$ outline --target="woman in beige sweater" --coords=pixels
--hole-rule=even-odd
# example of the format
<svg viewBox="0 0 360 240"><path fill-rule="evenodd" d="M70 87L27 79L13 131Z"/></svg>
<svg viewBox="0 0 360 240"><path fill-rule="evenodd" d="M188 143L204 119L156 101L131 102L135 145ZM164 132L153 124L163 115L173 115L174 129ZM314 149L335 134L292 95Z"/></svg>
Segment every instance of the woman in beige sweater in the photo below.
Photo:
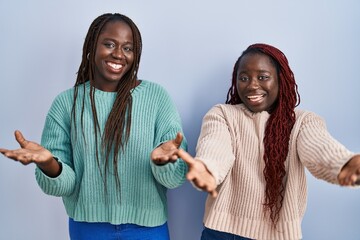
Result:
<svg viewBox="0 0 360 240"><path fill-rule="evenodd" d="M195 159L183 150L179 150L178 155L189 164L188 178L196 187L209 192L212 196L207 198L204 220L205 228L202 234L201 240L238 239L274 239L289 240L302 238L301 223L306 208L307 190L305 175L305 167L316 177L335 184L346 185L354 185L358 181L360 170L360 156L351 152L333 138L326 129L325 122L317 115L311 112L294 109L300 103L296 82L285 55L277 48L264 44L255 44L248 47L239 58L234 67L233 76L226 103L214 106L204 117L201 132L197 146Z"/></svg>

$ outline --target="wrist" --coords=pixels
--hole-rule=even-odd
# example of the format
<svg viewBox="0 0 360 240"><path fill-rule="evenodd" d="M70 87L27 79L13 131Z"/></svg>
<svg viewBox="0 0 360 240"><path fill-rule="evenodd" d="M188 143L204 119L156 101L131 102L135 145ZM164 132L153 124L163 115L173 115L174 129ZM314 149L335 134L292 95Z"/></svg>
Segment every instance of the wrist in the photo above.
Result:
<svg viewBox="0 0 360 240"><path fill-rule="evenodd" d="M56 157L51 157L53 158L49 161L44 162L42 163L38 163L37 165L42 171L42 172L48 176L53 178L59 176L62 170L62 165L58 160Z"/></svg>

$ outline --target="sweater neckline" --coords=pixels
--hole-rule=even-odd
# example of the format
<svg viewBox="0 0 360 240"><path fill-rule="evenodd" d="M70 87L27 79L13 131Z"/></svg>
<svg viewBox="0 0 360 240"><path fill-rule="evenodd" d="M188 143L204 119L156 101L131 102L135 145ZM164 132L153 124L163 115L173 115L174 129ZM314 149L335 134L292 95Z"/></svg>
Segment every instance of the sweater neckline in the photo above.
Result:
<svg viewBox="0 0 360 240"><path fill-rule="evenodd" d="M144 89L149 83L148 81L144 80L140 80L140 84L138 85L134 88L129 91L131 91L131 95L134 96L136 95ZM109 92L103 91L97 88L93 88L95 89L95 94L101 96L108 97L112 97L116 96L117 92ZM90 81L88 81L84 83L85 85L86 91L90 91L90 86L91 88Z"/></svg>
<svg viewBox="0 0 360 240"><path fill-rule="evenodd" d="M248 109L242 102L241 104L239 104L240 107L243 111L248 117L255 118L260 116L268 118L270 115L267 111L257 112L253 112Z"/></svg>

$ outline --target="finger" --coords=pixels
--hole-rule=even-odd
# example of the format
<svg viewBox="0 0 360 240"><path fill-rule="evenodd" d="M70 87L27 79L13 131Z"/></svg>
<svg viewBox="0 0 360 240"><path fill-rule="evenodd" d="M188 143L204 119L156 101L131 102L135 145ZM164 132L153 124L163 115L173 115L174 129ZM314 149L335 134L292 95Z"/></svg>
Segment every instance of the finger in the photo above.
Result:
<svg viewBox="0 0 360 240"><path fill-rule="evenodd" d="M179 149L178 154L180 158L188 164L191 165L195 163L195 161L191 155L182 149Z"/></svg>
<svg viewBox="0 0 360 240"><path fill-rule="evenodd" d="M158 155L160 156L154 156L151 158L154 162L161 161L167 161L169 159L168 156L162 155Z"/></svg>
<svg viewBox="0 0 360 240"><path fill-rule="evenodd" d="M0 153L4 154L8 151L10 150L6 149L0 148Z"/></svg>
<svg viewBox="0 0 360 240"><path fill-rule="evenodd" d="M196 177L196 175L191 171L189 171L186 176L187 180L192 181L194 181Z"/></svg>
<svg viewBox="0 0 360 240"><path fill-rule="evenodd" d="M174 162L175 161L179 158L178 152L180 151L177 149L174 151L172 151L174 152L170 155L169 160Z"/></svg>
<svg viewBox="0 0 360 240"><path fill-rule="evenodd" d="M343 185L345 186L349 186L350 184L351 175L349 174L348 174L344 176L342 182Z"/></svg>
<svg viewBox="0 0 360 240"><path fill-rule="evenodd" d="M23 149L16 149L18 150L13 150L5 152L4 154L5 156L14 160L19 160L21 157L22 159L25 154L23 150L22 152Z"/></svg>
<svg viewBox="0 0 360 240"><path fill-rule="evenodd" d="M26 165L32 162L32 161L31 157L21 154L18 154L14 152L6 152L4 155L8 158L21 163L24 165Z"/></svg>
<svg viewBox="0 0 360 240"><path fill-rule="evenodd" d="M354 182L353 178L354 174L350 174L350 172L345 179L344 184L344 185L348 186L352 186L356 180L356 178Z"/></svg>
<svg viewBox="0 0 360 240"><path fill-rule="evenodd" d="M179 132L178 132L174 141L176 146L179 147L180 146L183 139L183 135Z"/></svg>
<svg viewBox="0 0 360 240"><path fill-rule="evenodd" d="M354 185L360 185L360 177L358 174L355 181L354 180Z"/></svg>
<svg viewBox="0 0 360 240"><path fill-rule="evenodd" d="M176 155L172 155L169 160L169 161L174 162L176 162L178 158L178 156Z"/></svg>
<svg viewBox="0 0 360 240"><path fill-rule="evenodd" d="M218 194L216 190L214 190L210 192L211 197L216 198Z"/></svg>
<svg viewBox="0 0 360 240"><path fill-rule="evenodd" d="M203 191L206 191L207 193L206 187L202 181L197 178L194 178L192 181L192 182L195 186Z"/></svg>
<svg viewBox="0 0 360 240"><path fill-rule="evenodd" d="M170 158L166 155L164 155L161 151L157 151L155 149L151 154L151 159L156 161L159 160L167 160Z"/></svg>
<svg viewBox="0 0 360 240"><path fill-rule="evenodd" d="M152 160L154 164L158 165L162 165L164 162L164 160L160 159L154 159Z"/></svg>
<svg viewBox="0 0 360 240"><path fill-rule="evenodd" d="M23 149L24 148L28 142L27 139L26 141L22 134L19 130L16 130L15 133L15 137L17 141L20 145Z"/></svg>
<svg viewBox="0 0 360 240"><path fill-rule="evenodd" d="M357 173L356 175L355 173L350 176L350 181L351 185L356 185L357 180L358 182L358 178Z"/></svg>
<svg viewBox="0 0 360 240"><path fill-rule="evenodd" d="M345 185L349 185L349 179L351 175L350 170L348 166L345 166L341 171L338 176L338 180L340 185L344 186Z"/></svg>
<svg viewBox="0 0 360 240"><path fill-rule="evenodd" d="M339 175L338 176L338 180L339 184L343 186L345 184L345 180L346 174L345 175L344 171L341 171Z"/></svg>

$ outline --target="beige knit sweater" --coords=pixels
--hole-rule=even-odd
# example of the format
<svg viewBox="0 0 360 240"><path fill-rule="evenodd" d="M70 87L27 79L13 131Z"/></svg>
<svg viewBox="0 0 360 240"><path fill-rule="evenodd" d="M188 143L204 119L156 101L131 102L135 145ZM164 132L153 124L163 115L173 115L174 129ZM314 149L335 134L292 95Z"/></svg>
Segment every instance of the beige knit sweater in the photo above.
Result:
<svg viewBox="0 0 360 240"><path fill-rule="evenodd" d="M312 112L296 110L296 122L293 128L289 144L289 151L286 163L286 189L277 229L272 228L268 215L264 215L263 207L265 186L263 174L264 165L263 156L264 149L263 142L265 126L269 116L268 112L252 113L242 104L236 105L220 104L215 106L204 116L201 133L198 142L196 152L196 159L201 160L216 179L219 195L215 199L208 197L205 210L204 223L206 227L220 231L255 239L271 240L276 239L283 240L302 239L301 222L306 208L307 192L305 167L317 178L322 179L331 183L337 184L337 177L342 167L354 154L348 150L331 136L326 129L324 121L318 116Z"/></svg>

